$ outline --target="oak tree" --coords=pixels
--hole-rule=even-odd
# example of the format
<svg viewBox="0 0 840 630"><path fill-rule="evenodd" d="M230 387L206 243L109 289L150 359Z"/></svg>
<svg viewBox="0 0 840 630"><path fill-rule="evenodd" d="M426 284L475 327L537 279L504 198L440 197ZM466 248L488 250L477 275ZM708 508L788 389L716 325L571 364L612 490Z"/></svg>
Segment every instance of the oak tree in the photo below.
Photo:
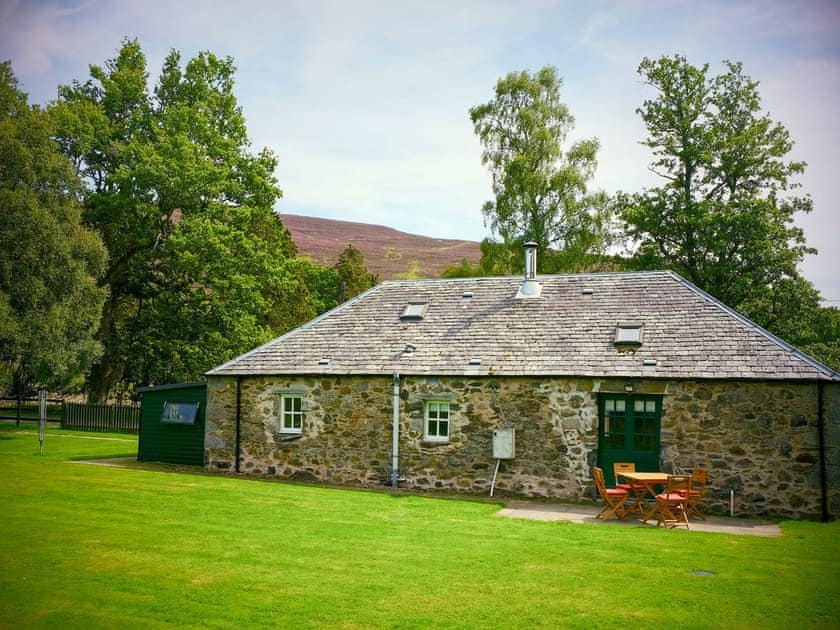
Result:
<svg viewBox="0 0 840 630"><path fill-rule="evenodd" d="M636 263L644 267L670 267L712 295L788 339L796 334L785 327L818 304L818 293L798 272L797 266L812 249L807 246L802 229L794 223L795 214L812 210L811 198L794 194L798 186L795 178L803 172L806 164L787 157L793 145L789 132L763 112L757 82L744 74L742 64L726 61L721 75L711 75L708 64L694 67L683 55L654 59L644 58L638 69L641 78L657 92L638 109L649 134L644 142L653 152L651 170L662 179L662 185L622 199L622 218L638 247Z"/></svg>
<svg viewBox="0 0 840 630"><path fill-rule="evenodd" d="M252 153L242 112L234 93L234 63L203 51L184 64L174 49L166 58L153 92L149 90L145 55L136 41L125 41L114 59L90 68L91 79L61 87L53 111L61 124L59 138L86 185L83 200L85 221L101 233L110 255L103 284L110 292L99 319L99 336L106 350L91 370L89 398L102 401L120 383L146 384L199 378L205 370L308 319L314 313L299 276L289 272L296 248L272 207L281 193L274 174L277 159L268 149Z"/></svg>

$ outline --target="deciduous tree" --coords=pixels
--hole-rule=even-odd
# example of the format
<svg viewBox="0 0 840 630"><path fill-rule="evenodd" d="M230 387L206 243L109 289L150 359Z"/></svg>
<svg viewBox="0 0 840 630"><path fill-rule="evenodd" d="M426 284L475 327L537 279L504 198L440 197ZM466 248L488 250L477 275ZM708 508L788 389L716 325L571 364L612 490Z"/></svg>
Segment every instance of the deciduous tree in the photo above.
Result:
<svg viewBox="0 0 840 630"><path fill-rule="evenodd" d="M496 83L494 99L470 109L470 117L483 147L482 160L490 169L494 199L483 205L484 220L501 240L501 249L493 248L493 267L504 273L523 267L521 245L526 241L536 241L544 253L537 259L541 271L578 270L588 267L591 255L603 253L609 237L608 206L600 196L587 195L587 185L594 174L599 143L595 138L578 141L566 147L566 138L574 125L574 118L558 96L562 82L553 67L544 67L533 75L526 71L510 73Z"/></svg>
<svg viewBox="0 0 840 630"><path fill-rule="evenodd" d="M197 378L213 365L293 327L312 315L313 310L288 264L296 251L289 235L272 208L280 193L274 174L277 159L268 150L252 153L242 112L234 95L234 62L203 51L183 65L177 50L167 55L154 91L149 93L145 58L137 41L125 41L116 57L102 67L90 66L91 79L62 87L54 111L61 124L60 140L85 182L84 219L101 233L111 256L104 282L110 293L101 315L98 333L106 351L91 371L89 397L101 401L119 382L154 383Z"/></svg>
<svg viewBox="0 0 840 630"><path fill-rule="evenodd" d="M358 295L375 285L378 280L377 276L369 271L365 265L363 253L350 243L340 255L333 269L338 278L339 287L338 302L341 303Z"/></svg>
<svg viewBox="0 0 840 630"><path fill-rule="evenodd" d="M93 337L107 290L96 283L106 264L106 251L99 237L81 225L81 210L75 195L81 187L71 162L65 158L52 138L53 129L49 117L38 108L29 106L25 95L19 91L10 62L0 63L0 225L0 361L12 374L12 388L17 395L38 387L60 389L85 372L90 363L102 350Z"/></svg>
<svg viewBox="0 0 840 630"><path fill-rule="evenodd" d="M623 218L638 247L637 262L646 267L670 267L719 299L789 340L792 333L785 328L818 306L818 294L796 269L805 254L815 252L806 245L802 230L794 222L795 213L811 211L811 198L793 194L798 186L794 178L803 172L806 164L787 158L793 144L788 131L762 111L757 82L744 75L741 63L724 62L725 72L711 77L708 65L694 66L681 55L642 60L637 72L657 93L638 109L649 134L644 143L654 151L650 169L662 178L663 185L623 199Z"/></svg>
<svg viewBox="0 0 840 630"><path fill-rule="evenodd" d="M840 374L840 310L836 307L822 307L813 312L811 319L807 326L803 326L801 349L833 369Z"/></svg>

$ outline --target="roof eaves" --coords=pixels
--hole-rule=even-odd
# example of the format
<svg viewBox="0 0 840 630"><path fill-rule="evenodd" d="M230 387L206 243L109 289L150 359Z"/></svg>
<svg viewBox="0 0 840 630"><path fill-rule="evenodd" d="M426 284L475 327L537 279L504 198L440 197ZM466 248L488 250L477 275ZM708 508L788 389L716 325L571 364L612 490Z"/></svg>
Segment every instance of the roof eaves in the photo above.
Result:
<svg viewBox="0 0 840 630"><path fill-rule="evenodd" d="M669 275L684 286L726 313L757 332L773 343L802 360L824 375L830 380L840 381L840 373L821 363L765 329L745 316L733 309L673 271L666 271Z"/></svg>
<svg viewBox="0 0 840 630"><path fill-rule="evenodd" d="M176 383L142 387L135 389L135 393L141 394L143 393L164 391L169 390L188 389L202 387L206 387L206 381L195 381L197 382Z"/></svg>

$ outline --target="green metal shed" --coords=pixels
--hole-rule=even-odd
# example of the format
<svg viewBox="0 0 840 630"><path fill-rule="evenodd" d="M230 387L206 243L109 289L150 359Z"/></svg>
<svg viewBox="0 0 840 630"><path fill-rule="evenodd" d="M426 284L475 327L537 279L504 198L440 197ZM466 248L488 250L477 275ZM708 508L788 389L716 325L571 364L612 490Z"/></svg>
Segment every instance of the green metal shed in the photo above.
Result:
<svg viewBox="0 0 840 630"><path fill-rule="evenodd" d="M140 427L138 453L138 461L153 461L194 465L204 465L204 444L206 393L206 382L194 382L138 388L137 393L141 395Z"/></svg>

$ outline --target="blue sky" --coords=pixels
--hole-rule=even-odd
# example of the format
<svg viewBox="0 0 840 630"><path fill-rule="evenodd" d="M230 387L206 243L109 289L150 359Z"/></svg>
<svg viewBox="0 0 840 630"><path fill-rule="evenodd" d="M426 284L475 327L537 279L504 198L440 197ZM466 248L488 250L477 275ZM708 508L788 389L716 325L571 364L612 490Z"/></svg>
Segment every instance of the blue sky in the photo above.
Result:
<svg viewBox="0 0 840 630"><path fill-rule="evenodd" d="M724 59L743 61L746 73L758 80L765 110L788 128L796 144L790 157L809 162L800 190L814 197L815 212L796 219L819 254L806 259L802 270L832 304L840 306L840 193L836 184L840 130L840 2L595 1L443 2L321 2L154 0L5 1L0 4L0 59L11 59L22 88L36 104L54 99L57 85L88 77L87 67L113 57L124 37L139 38L154 77L170 47L180 50L186 59L202 49L234 57L238 69L236 90L256 150L267 145L279 156L278 178L284 191L279 211L374 223L431 236L479 240L487 234L479 208L490 197L489 178L466 110L491 98L495 81L510 71L554 65L564 79L562 97L577 120L571 139L595 136L602 142L594 188L635 191L658 183L648 170L650 154L638 143L646 134L635 109L651 94L635 72L641 57L682 52L695 64L709 62L716 71Z"/></svg>

